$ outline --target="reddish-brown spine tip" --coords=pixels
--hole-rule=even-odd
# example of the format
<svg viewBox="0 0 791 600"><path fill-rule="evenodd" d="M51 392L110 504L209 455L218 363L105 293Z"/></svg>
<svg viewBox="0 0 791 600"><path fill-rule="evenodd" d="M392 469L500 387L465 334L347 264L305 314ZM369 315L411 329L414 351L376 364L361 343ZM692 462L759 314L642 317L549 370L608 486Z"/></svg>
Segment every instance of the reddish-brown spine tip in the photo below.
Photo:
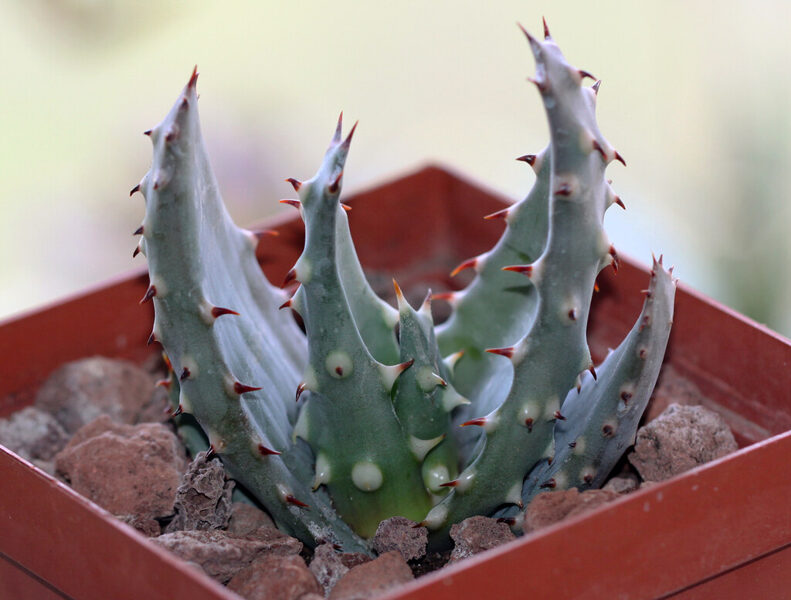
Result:
<svg viewBox="0 0 791 600"><path fill-rule="evenodd" d="M298 402L300 397L305 390L306 388L306 382L302 382L297 386L296 391L296 396L295 400Z"/></svg>
<svg viewBox="0 0 791 600"><path fill-rule="evenodd" d="M166 389L170 389L171 385L171 380L169 379L160 379L155 383L155 387L161 387Z"/></svg>
<svg viewBox="0 0 791 600"><path fill-rule="evenodd" d="M309 508L309 505L297 499L297 498L290 494L288 494L285 498L286 502L302 508Z"/></svg>
<svg viewBox="0 0 791 600"><path fill-rule="evenodd" d="M463 262L456 267L450 274L451 277L455 277L459 273L464 270L470 268L475 268L478 263L478 258L474 257Z"/></svg>
<svg viewBox="0 0 791 600"><path fill-rule="evenodd" d="M625 167L626 166L626 162L624 158L622 157L618 151L615 151L615 159L622 163Z"/></svg>
<svg viewBox="0 0 791 600"><path fill-rule="evenodd" d="M562 196L566 197L572 195L572 189L570 185L566 184L562 184L553 192L557 196Z"/></svg>
<svg viewBox="0 0 791 600"><path fill-rule="evenodd" d="M333 181L328 185L328 191L333 194L337 193L339 191L341 182L343 175L343 170L341 170Z"/></svg>
<svg viewBox="0 0 791 600"><path fill-rule="evenodd" d="M149 346L153 343L158 341L156 337L154 332L152 332L148 338L147 341L147 346Z"/></svg>
<svg viewBox="0 0 791 600"><path fill-rule="evenodd" d="M533 270L533 265L512 265L503 267L502 268L503 271L510 271L518 273L531 277Z"/></svg>
<svg viewBox="0 0 791 600"><path fill-rule="evenodd" d="M359 122L360 121L356 121L352 127L342 145L347 147L347 149L350 145L357 126Z"/></svg>
<svg viewBox="0 0 791 600"><path fill-rule="evenodd" d="M343 210L347 212L351 212L352 211L352 207L349 205L344 203L340 203L341 208L343 208Z"/></svg>
<svg viewBox="0 0 791 600"><path fill-rule="evenodd" d="M401 363L397 365L399 372L402 372L406 370L411 367L414 363L414 358L407 361Z"/></svg>
<svg viewBox="0 0 791 600"><path fill-rule="evenodd" d="M130 197L134 195L136 193L140 191L140 184L137 184L130 190L129 195Z"/></svg>
<svg viewBox="0 0 791 600"><path fill-rule="evenodd" d="M197 65L195 65L191 76L186 87L191 88L195 87L199 74L197 70Z"/></svg>
<svg viewBox="0 0 791 600"><path fill-rule="evenodd" d="M497 519L497 523L504 523L510 527L514 526L516 523L516 519L512 517L501 517Z"/></svg>
<svg viewBox="0 0 791 600"><path fill-rule="evenodd" d="M438 292L440 293L435 293L431 295L431 300L440 300L451 301L455 298L456 292Z"/></svg>
<svg viewBox="0 0 791 600"><path fill-rule="evenodd" d="M537 158L535 154L527 154L516 158L517 162L518 161L524 162L531 166L535 164Z"/></svg>
<svg viewBox="0 0 791 600"><path fill-rule="evenodd" d="M600 87L601 85L601 80L597 80L591 87L591 88L594 92L595 95L597 95Z"/></svg>
<svg viewBox="0 0 791 600"><path fill-rule="evenodd" d="M257 391L263 388L259 387L249 386L236 381L233 386L234 392L239 395L249 392Z"/></svg>
<svg viewBox="0 0 791 600"><path fill-rule="evenodd" d="M594 282L594 292L599 292L600 290L600 288L598 282Z"/></svg>
<svg viewBox="0 0 791 600"><path fill-rule="evenodd" d="M175 417L183 413L183 407L180 403L177 408L173 411L170 414L171 417Z"/></svg>
<svg viewBox="0 0 791 600"><path fill-rule="evenodd" d="M143 297L138 303L143 304L149 301L156 296L157 292L155 285L150 285Z"/></svg>
<svg viewBox="0 0 791 600"><path fill-rule="evenodd" d="M152 134L152 130L150 129L143 132L143 135L150 137Z"/></svg>
<svg viewBox="0 0 791 600"><path fill-rule="evenodd" d="M597 373L593 365L591 365L588 369L592 376L594 380L597 380Z"/></svg>
<svg viewBox="0 0 791 600"><path fill-rule="evenodd" d="M580 69L578 71L579 74L582 79L586 78L586 77L591 79L596 80L596 77L586 70Z"/></svg>
<svg viewBox="0 0 791 600"><path fill-rule="evenodd" d="M533 429L534 419L529 417L525 419L525 425L528 430L528 433L532 433L532 427Z"/></svg>
<svg viewBox="0 0 791 600"><path fill-rule="evenodd" d="M288 308L292 306L292 298L289 298L289 299L278 307L279 309Z"/></svg>
<svg viewBox="0 0 791 600"><path fill-rule="evenodd" d="M607 162L607 155L605 151L602 147L597 140L594 139L592 142L592 146L593 150L599 152L599 153L604 161Z"/></svg>
<svg viewBox="0 0 791 600"><path fill-rule="evenodd" d="M296 280L297 273L296 275L296 269L293 268L289 270L289 271L286 275L284 281L282 285L282 288L286 286L295 280Z"/></svg>
<svg viewBox="0 0 791 600"><path fill-rule="evenodd" d="M298 209L301 207L301 203L299 200L293 199L282 199L278 202L294 207Z"/></svg>
<svg viewBox="0 0 791 600"><path fill-rule="evenodd" d="M190 368L184 367L179 377L179 381L183 381L189 378L191 374L191 373L189 369Z"/></svg>
<svg viewBox="0 0 791 600"><path fill-rule="evenodd" d="M440 484L439 488L440 487L446 487L450 488L455 487L459 484L459 480L454 480L446 482Z"/></svg>
<svg viewBox="0 0 791 600"><path fill-rule="evenodd" d="M411 528L416 529L423 527L425 527L427 524L426 520L419 522L412 525Z"/></svg>
<svg viewBox="0 0 791 600"><path fill-rule="evenodd" d="M515 347L506 347L502 348L492 348L484 350L489 353L504 356L510 359L514 355Z"/></svg>
<svg viewBox="0 0 791 600"><path fill-rule="evenodd" d="M239 313L233 310L227 308L215 306L211 309L211 313L212 317L216 319L224 315L234 315L239 316Z"/></svg>
<svg viewBox="0 0 791 600"><path fill-rule="evenodd" d="M544 34L545 39L550 39L551 37L545 17L542 16L542 19Z"/></svg>
<svg viewBox="0 0 791 600"><path fill-rule="evenodd" d="M135 258L141 251L141 249L139 245L135 247L135 248L132 255L132 258Z"/></svg>
<svg viewBox="0 0 791 600"><path fill-rule="evenodd" d="M486 423L486 417L480 417L465 422L460 425L461 427L472 426L484 426Z"/></svg>
<svg viewBox="0 0 791 600"><path fill-rule="evenodd" d="M278 230L270 229L265 229L267 230L262 230L256 233L256 236L259 238L263 236L276 237L277 237L281 234Z"/></svg>
<svg viewBox="0 0 791 600"><path fill-rule="evenodd" d="M294 178L287 178L285 181L289 182L292 186L294 190L298 192L302 185L302 182Z"/></svg>
<svg viewBox="0 0 791 600"><path fill-rule="evenodd" d="M133 235L142 235L144 232L144 227L145 226L141 225L134 231Z"/></svg>
<svg viewBox="0 0 791 600"><path fill-rule="evenodd" d="M216 452L215 446L212 443L206 452L205 459L209 460L215 456Z"/></svg>
<svg viewBox="0 0 791 600"><path fill-rule="evenodd" d="M485 220L506 219L508 216L511 207L503 209L487 215L483 217Z"/></svg>
<svg viewBox="0 0 791 600"><path fill-rule="evenodd" d="M554 479L555 478L550 478L550 479L540 485L540 488L549 489L553 489L556 487L556 483Z"/></svg>
<svg viewBox="0 0 791 600"><path fill-rule="evenodd" d="M617 274L619 266L619 261L617 253L614 246L610 245L608 252L612 258L612 263L613 271Z"/></svg>
<svg viewBox="0 0 791 600"><path fill-rule="evenodd" d="M267 447L262 444L258 444L257 449L259 453L263 456L275 455L279 455L282 453L275 450L271 449Z"/></svg>
<svg viewBox="0 0 791 600"><path fill-rule="evenodd" d="M616 196L614 202L616 204L622 208L622 209L626 210L626 206L625 205L619 196Z"/></svg>
<svg viewBox="0 0 791 600"><path fill-rule="evenodd" d="M566 420L566 418L559 410L554 412L553 417L557 420Z"/></svg>

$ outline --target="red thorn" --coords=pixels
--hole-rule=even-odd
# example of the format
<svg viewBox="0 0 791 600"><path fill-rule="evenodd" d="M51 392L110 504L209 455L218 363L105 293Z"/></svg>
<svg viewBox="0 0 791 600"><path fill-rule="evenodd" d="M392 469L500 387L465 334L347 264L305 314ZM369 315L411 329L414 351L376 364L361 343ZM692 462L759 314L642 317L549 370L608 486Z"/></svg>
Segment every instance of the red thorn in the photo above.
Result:
<svg viewBox="0 0 791 600"><path fill-rule="evenodd" d="M209 460L214 457L216 453L215 447L212 443L206 452L205 459L205 460Z"/></svg>
<svg viewBox="0 0 791 600"><path fill-rule="evenodd" d="M280 309L278 310L285 308L290 308L292 305L292 298L289 298L289 299L278 307Z"/></svg>
<svg viewBox="0 0 791 600"><path fill-rule="evenodd" d="M188 88L192 88L195 87L199 74L197 70L197 65L195 65L194 69L190 78L187 85Z"/></svg>
<svg viewBox="0 0 791 600"><path fill-rule="evenodd" d="M179 381L183 381L190 377L191 373L189 369L190 368L184 367L179 377Z"/></svg>
<svg viewBox="0 0 791 600"><path fill-rule="evenodd" d="M484 426L487 422L485 417L480 417L465 422L460 425L461 427L472 426Z"/></svg>
<svg viewBox="0 0 791 600"><path fill-rule="evenodd" d="M161 183L159 180L156 180L154 181L153 190L159 190Z"/></svg>
<svg viewBox="0 0 791 600"><path fill-rule="evenodd" d="M591 88L594 92L595 95L597 95L600 87L601 85L601 80L597 80L591 87Z"/></svg>
<svg viewBox="0 0 791 600"><path fill-rule="evenodd" d="M619 262L617 253L613 245L611 245L608 251L612 259L612 265L614 273L617 274L619 266Z"/></svg>
<svg viewBox="0 0 791 600"><path fill-rule="evenodd" d="M512 517L501 517L497 519L497 523L504 523L508 525L510 527L514 526L516 523L516 519Z"/></svg>
<svg viewBox="0 0 791 600"><path fill-rule="evenodd" d="M532 167L535 163L537 158L535 154L527 154L516 158L517 161L521 161L526 163Z"/></svg>
<svg viewBox="0 0 791 600"><path fill-rule="evenodd" d="M565 421L566 419L566 417L558 410L554 412L553 417L557 420L561 420Z"/></svg>
<svg viewBox="0 0 791 600"><path fill-rule="evenodd" d="M150 137L152 134L152 130L150 129L143 132L143 135L148 136Z"/></svg>
<svg viewBox="0 0 791 600"><path fill-rule="evenodd" d="M138 184L134 186L129 193L129 195L130 197L134 195L135 193L140 191L140 184Z"/></svg>
<svg viewBox="0 0 791 600"><path fill-rule="evenodd" d="M161 379L156 382L155 387L161 387L169 390L171 386L171 380L169 379Z"/></svg>
<svg viewBox="0 0 791 600"><path fill-rule="evenodd" d="M599 292L600 290L600 288L598 282L595 281L594 284L594 292Z"/></svg>
<svg viewBox="0 0 791 600"><path fill-rule="evenodd" d="M397 365L399 372L403 372L409 368L414 364L415 359L414 358L407 361L401 363Z"/></svg>
<svg viewBox="0 0 791 600"><path fill-rule="evenodd" d="M296 279L297 274L296 273L296 269L292 267L287 274L281 287L284 287Z"/></svg>
<svg viewBox="0 0 791 600"><path fill-rule="evenodd" d="M278 201L280 202L279 203L287 204L298 209L300 208L302 203L298 200L292 199L282 199Z"/></svg>
<svg viewBox="0 0 791 600"><path fill-rule="evenodd" d="M632 397L632 393L626 391L622 391L620 395L621 400L625 403L623 404L628 404L628 403Z"/></svg>
<svg viewBox="0 0 791 600"><path fill-rule="evenodd" d="M478 263L478 258L476 257L467 260L458 265L450 274L451 277L455 277L459 273L464 270L470 268L475 268Z"/></svg>
<svg viewBox="0 0 791 600"><path fill-rule="evenodd" d="M138 245L133 252L132 257L133 258L135 258L141 251L141 249L139 245Z"/></svg>
<svg viewBox="0 0 791 600"><path fill-rule="evenodd" d="M590 474L586 474L583 478L584 483L589 484L591 484L593 480L593 476Z"/></svg>
<svg viewBox="0 0 791 600"><path fill-rule="evenodd" d="M540 485L540 488L549 489L553 489L556 487L556 483L554 479L555 478L550 478L550 479Z"/></svg>
<svg viewBox="0 0 791 600"><path fill-rule="evenodd" d="M163 360L167 369L169 373L172 373L173 371L172 363L166 353L163 352L162 355Z"/></svg>
<svg viewBox="0 0 791 600"><path fill-rule="evenodd" d="M133 234L134 235L142 235L144 232L144 227L145 226L141 225L135 231Z"/></svg>
<svg viewBox="0 0 791 600"><path fill-rule="evenodd" d="M285 181L289 182L292 186L294 190L298 192L302 185L302 182L294 178L287 178Z"/></svg>
<svg viewBox="0 0 791 600"><path fill-rule="evenodd" d="M285 501L296 506L304 508L309 508L309 505L297 499L297 498L290 494L289 494L285 496Z"/></svg>
<svg viewBox="0 0 791 600"><path fill-rule="evenodd" d="M186 110L189 106L189 102L187 98L186 97L182 99L180 106L180 110Z"/></svg>
<svg viewBox="0 0 791 600"><path fill-rule="evenodd" d="M342 377L344 372L342 366L338 365L339 366L336 366L334 370L336 374L340 377Z"/></svg>
<svg viewBox="0 0 791 600"><path fill-rule="evenodd" d="M156 296L157 292L155 285L150 285L143 297L139 302L140 304L144 304Z"/></svg>
<svg viewBox="0 0 791 600"><path fill-rule="evenodd" d="M542 16L542 20L544 32L545 39L550 39L551 37L545 17Z"/></svg>
<svg viewBox="0 0 791 600"><path fill-rule="evenodd" d="M305 382L301 382L297 387L296 392L296 401L298 402L300 397L305 390L306 388L306 384Z"/></svg>
<svg viewBox="0 0 791 600"><path fill-rule="evenodd" d="M513 355L515 351L515 347L506 347L502 348L492 348L484 350L489 353L504 356L510 359Z"/></svg>
<svg viewBox="0 0 791 600"><path fill-rule="evenodd" d="M517 22L517 25L522 32L527 38L528 40L531 44L535 42L536 42L535 38L527 31L525 27L520 24L522 23Z"/></svg>
<svg viewBox="0 0 791 600"><path fill-rule="evenodd" d="M606 437L611 437L614 433L613 427L609 424L605 424L602 428L602 434Z"/></svg>
<svg viewBox="0 0 791 600"><path fill-rule="evenodd" d="M459 480L453 480L440 484L439 487L446 487L450 488L455 487L459 484Z"/></svg>
<svg viewBox="0 0 791 600"><path fill-rule="evenodd" d="M554 192L555 195L562 196L570 196L572 193L572 189L570 185L566 184L561 184Z"/></svg>
<svg viewBox="0 0 791 600"><path fill-rule="evenodd" d="M590 72L580 69L577 71L582 79L586 78L586 77L591 79L596 80L596 77L591 74Z"/></svg>
<svg viewBox="0 0 791 600"><path fill-rule="evenodd" d="M509 265L511 266L502 267L502 271L510 271L523 274L527 276L527 277L531 277L533 270L533 265Z"/></svg>
<svg viewBox="0 0 791 600"><path fill-rule="evenodd" d="M334 180L328 187L328 191L333 194L337 193L340 187L341 180L344 173L342 169L338 174Z"/></svg>
<svg viewBox="0 0 791 600"><path fill-rule="evenodd" d="M487 215L483 217L486 220L503 219L507 218L510 211L510 207L508 208L502 209L493 213Z"/></svg>
<svg viewBox="0 0 791 600"><path fill-rule="evenodd" d="M533 429L534 419L529 417L525 419L525 425L528 430L528 433L532 433L532 427Z"/></svg>
<svg viewBox="0 0 791 600"><path fill-rule="evenodd" d="M444 300L450 302L455 298L456 294L455 292L441 292L439 293L435 293L431 295L431 300Z"/></svg>
<svg viewBox="0 0 791 600"><path fill-rule="evenodd" d="M359 121L356 121L352 127L342 145L348 148L349 147Z"/></svg>
<svg viewBox="0 0 791 600"><path fill-rule="evenodd" d="M626 210L626 206L625 205L619 196L616 196L614 202L615 204L619 205L622 209Z"/></svg>
<svg viewBox="0 0 791 600"><path fill-rule="evenodd" d="M599 152L602 158L606 163L607 161L607 155L605 151L602 147L597 140L594 139L592 142L592 149L595 151Z"/></svg>
<svg viewBox="0 0 791 600"><path fill-rule="evenodd" d="M183 407L180 403L177 408L173 411L170 414L171 417L175 417L183 413Z"/></svg>
<svg viewBox="0 0 791 600"><path fill-rule="evenodd" d="M250 392L257 391L263 388L259 387L255 387L246 385L239 382L235 380L233 387L235 393L239 395Z"/></svg>
<svg viewBox="0 0 791 600"><path fill-rule="evenodd" d="M588 369L588 370L591 374L594 380L597 380L597 374L595 369L593 365L591 365Z"/></svg>
<svg viewBox="0 0 791 600"><path fill-rule="evenodd" d="M335 132L333 138L333 142L340 142L342 133L343 111L340 111L339 117L337 123Z"/></svg>
<svg viewBox="0 0 791 600"><path fill-rule="evenodd" d="M212 317L216 319L224 315L234 315L239 316L239 313L233 310L226 308L215 306L211 310Z"/></svg>
<svg viewBox="0 0 791 600"><path fill-rule="evenodd" d="M263 456L274 455L279 455L282 453L275 450L269 448L259 443L257 447L258 452Z"/></svg>
<svg viewBox="0 0 791 600"><path fill-rule="evenodd" d="M349 205L344 203L340 203L340 205L346 212L350 212L352 211L352 207Z"/></svg>
<svg viewBox="0 0 791 600"><path fill-rule="evenodd" d="M411 528L415 529L419 528L424 527L428 524L427 523L424 519L424 521L418 522L411 526Z"/></svg>
<svg viewBox="0 0 791 600"><path fill-rule="evenodd" d="M568 316L571 321L575 321L577 320L577 316L576 311L575 309L570 309L568 312Z"/></svg>
<svg viewBox="0 0 791 600"><path fill-rule="evenodd" d="M626 163L624 159L617 150L616 152L615 150L615 159L622 163L625 167L626 165Z"/></svg>

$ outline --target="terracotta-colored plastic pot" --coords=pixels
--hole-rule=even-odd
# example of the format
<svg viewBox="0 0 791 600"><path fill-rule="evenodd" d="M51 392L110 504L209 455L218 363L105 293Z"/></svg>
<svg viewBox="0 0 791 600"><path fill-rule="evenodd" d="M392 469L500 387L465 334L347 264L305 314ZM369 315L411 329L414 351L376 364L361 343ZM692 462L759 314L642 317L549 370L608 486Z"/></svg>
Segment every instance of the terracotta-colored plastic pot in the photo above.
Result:
<svg viewBox="0 0 791 600"><path fill-rule="evenodd" d="M593 513L551 527L425 577L386 596L390 599L498 598L788 598L791 593L791 415L791 342L680 284L676 299L675 322L666 360L676 372L696 385L731 425L742 450L661 484L628 495ZM153 544L30 464L0 447L0 599L44 598L181 600L236 598L230 592ZM422 295L428 282L436 290L454 285L447 272L462 260L490 248L503 226L480 218L503 207L503 200L441 169L431 167L349 199L351 226L361 258L374 279L396 277L403 288ZM141 360L157 350L145 346L152 322L151 307L137 304L147 286L147 276L141 271L47 308L5 322L0 327L0 417L32 403L39 384L61 363L93 354ZM591 346L600 359L605 349L618 343L638 314L647 277L646 269L626 259L615 278L608 270L601 275L590 324ZM295 217L266 223L281 234L260 244L261 265L272 280L279 282L301 252L302 225Z"/></svg>

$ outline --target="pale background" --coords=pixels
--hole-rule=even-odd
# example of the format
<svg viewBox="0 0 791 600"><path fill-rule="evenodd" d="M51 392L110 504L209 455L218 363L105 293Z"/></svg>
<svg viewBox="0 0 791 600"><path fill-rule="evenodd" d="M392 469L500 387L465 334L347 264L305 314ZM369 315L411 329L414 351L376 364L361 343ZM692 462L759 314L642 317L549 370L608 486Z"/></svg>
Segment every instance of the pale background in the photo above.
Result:
<svg viewBox="0 0 791 600"><path fill-rule="evenodd" d="M360 120L345 176L345 191L359 190L432 161L442 163L516 200L532 185L532 172L513 157L542 149L548 137L538 93L524 78L533 73L533 61L516 20L540 35L542 14L571 63L602 78L598 112L602 132L627 160L628 169L614 163L607 171L629 210L608 213L606 227L618 250L645 262L661 251L682 280L786 334L791 334L791 206L791 3L779 0L622 2L543 1L260 2L61 0L0 0L0 318L36 307L107 278L144 265L144 258L131 259L132 235L143 215L142 197L126 195L148 168L151 144L140 133L163 118L197 62L203 131L231 214L242 225L287 208L276 201L291 194L284 177L308 178L317 166L342 108L349 121Z"/></svg>

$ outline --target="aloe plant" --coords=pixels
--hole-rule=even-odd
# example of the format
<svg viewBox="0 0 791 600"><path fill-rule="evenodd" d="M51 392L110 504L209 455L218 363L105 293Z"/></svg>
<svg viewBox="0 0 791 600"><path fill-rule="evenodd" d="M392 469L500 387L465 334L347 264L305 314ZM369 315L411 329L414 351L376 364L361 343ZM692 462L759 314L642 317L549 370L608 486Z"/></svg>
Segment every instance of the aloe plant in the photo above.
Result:
<svg viewBox="0 0 791 600"><path fill-rule="evenodd" d="M609 163L623 158L599 132L594 113L599 83L582 85L591 75L568 64L545 27L543 42L524 31L537 64L534 82L543 100L550 128L550 145L539 154L520 157L536 171L536 183L524 200L488 218L503 218L507 228L491 251L464 262L456 269L473 268L477 275L466 289L434 295L452 304L452 315L444 324L433 326L430 294L418 309L409 305L395 282L398 306L393 308L374 294L357 259L341 195L345 164L355 127L343 138L341 118L317 173L308 180L289 179L299 198L287 202L298 208L306 229L305 248L285 281L300 284L292 297L265 280L256 261L257 236L234 225L222 202L200 133L195 71L163 123L146 132L155 146L152 168L132 191L145 195L146 211L136 251L147 256L151 284L142 300L154 302L155 319L150 342L161 342L172 369L168 385L176 415L193 446L204 443L223 460L230 474L271 513L279 526L311 546L328 540L346 549L369 552L366 542L382 519L400 514L430 527L435 545L444 545L450 525L474 514L509 514L541 490L599 486L631 442L658 375L672 320L674 283L670 270L655 260L642 312L631 332L599 367L594 367L585 337L588 314L598 272L618 265L617 255L602 228L603 213L613 204L623 205L604 176ZM285 307L299 314L305 329L303 333Z"/></svg>

